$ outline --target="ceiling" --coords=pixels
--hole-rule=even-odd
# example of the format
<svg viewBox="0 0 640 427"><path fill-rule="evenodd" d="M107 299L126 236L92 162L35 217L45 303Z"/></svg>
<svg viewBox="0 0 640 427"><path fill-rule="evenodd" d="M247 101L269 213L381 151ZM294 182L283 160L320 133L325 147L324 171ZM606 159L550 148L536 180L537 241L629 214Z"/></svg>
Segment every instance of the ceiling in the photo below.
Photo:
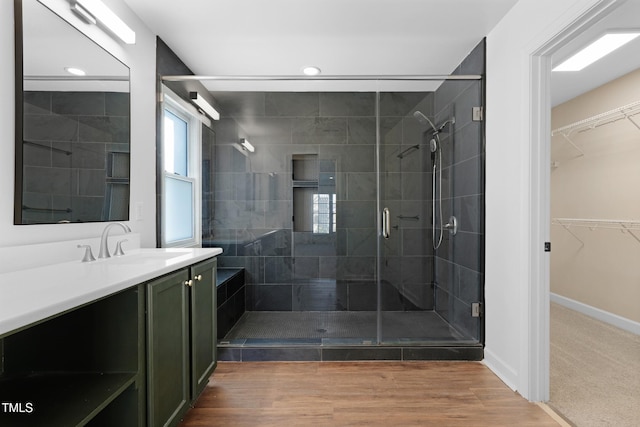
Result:
<svg viewBox="0 0 640 427"><path fill-rule="evenodd" d="M578 72L552 72L551 90L553 107L635 70L640 68L640 36L631 42L582 70ZM623 29L631 29L640 30L640 0L628 0L623 2L605 17L559 49L552 57L554 65L556 65L608 31Z"/></svg>
<svg viewBox="0 0 640 427"><path fill-rule="evenodd" d="M124 0L131 8L190 68L197 75L300 75L303 66L315 65L321 68L323 75L448 75L505 15L518 0L374 0L326 0L313 2L300 0L186 0L177 3L173 0ZM640 67L640 39L579 73L552 73L552 105L563 102L621 75ZM629 0L609 16L558 51L553 59L563 59L606 28L639 27L640 0ZM434 90L440 82L430 82L419 85L398 82L382 87L373 81L356 87L353 82L314 85L307 82L297 87L287 83L286 90L312 89L339 90ZM273 83L269 86L264 82L210 82L203 82L209 90L285 90Z"/></svg>

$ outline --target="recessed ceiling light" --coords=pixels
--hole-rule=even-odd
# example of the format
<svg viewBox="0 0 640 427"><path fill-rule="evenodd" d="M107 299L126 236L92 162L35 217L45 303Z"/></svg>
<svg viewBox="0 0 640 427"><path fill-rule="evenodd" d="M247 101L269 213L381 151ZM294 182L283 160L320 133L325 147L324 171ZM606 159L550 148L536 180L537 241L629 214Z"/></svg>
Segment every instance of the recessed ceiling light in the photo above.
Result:
<svg viewBox="0 0 640 427"><path fill-rule="evenodd" d="M315 66L304 66L302 70L305 75L310 76L315 76L320 74L321 73L321 69L319 67Z"/></svg>
<svg viewBox="0 0 640 427"><path fill-rule="evenodd" d="M639 36L640 32L625 32L607 33L566 60L551 70L553 71L579 71Z"/></svg>
<svg viewBox="0 0 640 427"><path fill-rule="evenodd" d="M85 76L86 74L87 73L83 70L78 68L72 67L65 67L65 71L73 75L80 76Z"/></svg>

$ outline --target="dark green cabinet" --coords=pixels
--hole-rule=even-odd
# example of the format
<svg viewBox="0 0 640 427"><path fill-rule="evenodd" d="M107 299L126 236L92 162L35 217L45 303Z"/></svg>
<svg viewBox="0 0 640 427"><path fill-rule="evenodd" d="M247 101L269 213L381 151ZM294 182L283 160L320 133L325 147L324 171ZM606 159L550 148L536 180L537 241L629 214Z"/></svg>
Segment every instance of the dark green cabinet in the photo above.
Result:
<svg viewBox="0 0 640 427"><path fill-rule="evenodd" d="M215 323L216 291L215 285L216 259L211 259L147 283L147 350L148 424L152 426L166 426L177 425L181 418L205 386L216 365L216 327Z"/></svg>
<svg viewBox="0 0 640 427"><path fill-rule="evenodd" d="M136 286L0 338L0 400L3 404L0 413L0 426L117 426L141 426L145 425L144 326L144 286Z"/></svg>

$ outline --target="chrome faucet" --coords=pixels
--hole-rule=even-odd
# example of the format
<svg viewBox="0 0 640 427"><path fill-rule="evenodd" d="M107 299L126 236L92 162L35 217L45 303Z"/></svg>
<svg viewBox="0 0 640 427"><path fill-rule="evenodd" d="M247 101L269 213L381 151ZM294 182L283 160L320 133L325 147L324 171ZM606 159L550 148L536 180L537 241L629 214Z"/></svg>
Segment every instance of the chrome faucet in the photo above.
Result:
<svg viewBox="0 0 640 427"><path fill-rule="evenodd" d="M108 235L111 228L117 225L123 228L126 234L127 233L131 232L130 227L123 223L117 222L109 223L104 229L102 233L98 258L107 258L111 257L108 246Z"/></svg>

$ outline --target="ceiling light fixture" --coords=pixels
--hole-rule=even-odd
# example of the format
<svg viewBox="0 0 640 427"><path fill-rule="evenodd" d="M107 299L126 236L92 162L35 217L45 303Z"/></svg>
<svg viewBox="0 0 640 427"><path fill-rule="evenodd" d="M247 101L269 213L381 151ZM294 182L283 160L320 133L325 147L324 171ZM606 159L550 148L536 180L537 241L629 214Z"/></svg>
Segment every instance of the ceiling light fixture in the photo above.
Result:
<svg viewBox="0 0 640 427"><path fill-rule="evenodd" d="M201 110L214 120L219 120L220 116L219 112L212 106L201 96L200 96L198 92L189 92L189 96L193 103L197 105Z"/></svg>
<svg viewBox="0 0 640 427"><path fill-rule="evenodd" d="M320 74L321 73L321 69L319 67L315 66L306 66L302 68L302 72L306 75L309 76L315 76Z"/></svg>
<svg viewBox="0 0 640 427"><path fill-rule="evenodd" d="M77 76L85 76L86 74L87 73L83 70L78 68L72 67L65 67L65 71L66 71L71 74Z"/></svg>
<svg viewBox="0 0 640 427"><path fill-rule="evenodd" d="M625 32L607 33L566 60L551 70L553 71L579 71L634 39L640 35L640 32L637 31L633 32Z"/></svg>
<svg viewBox="0 0 640 427"><path fill-rule="evenodd" d="M104 3L99 0L75 0L75 2L72 1L72 8L76 13L86 13L94 19L98 21L114 34L120 38L125 44L135 44L136 35L134 31L112 11ZM79 5L83 12L80 11L77 7ZM84 15L83 19L88 19Z"/></svg>
<svg viewBox="0 0 640 427"><path fill-rule="evenodd" d="M247 139L243 138L240 139L240 144L243 148L244 149L252 153L255 152L255 148L254 147Z"/></svg>

